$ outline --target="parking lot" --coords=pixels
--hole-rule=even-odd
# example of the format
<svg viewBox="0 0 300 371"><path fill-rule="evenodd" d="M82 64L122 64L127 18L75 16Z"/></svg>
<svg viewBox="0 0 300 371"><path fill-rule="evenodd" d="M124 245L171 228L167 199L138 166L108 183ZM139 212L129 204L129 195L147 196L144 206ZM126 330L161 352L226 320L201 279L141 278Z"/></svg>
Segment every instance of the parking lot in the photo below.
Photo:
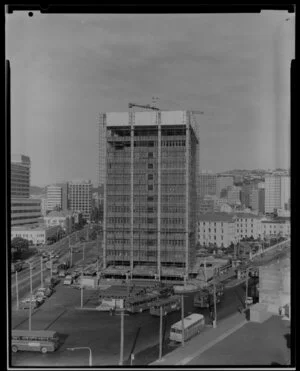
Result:
<svg viewBox="0 0 300 371"><path fill-rule="evenodd" d="M81 347L86 346L91 347L93 354L93 365L101 366L108 365L117 365L119 361L120 345L120 315L111 316L106 312L93 311L80 309L81 298L80 290L60 284L53 295L47 299L44 304L35 311L32 317L32 330L53 330L61 333L62 345L55 353L42 354L37 352L20 352L12 354L12 366L88 366L88 352L80 351L71 352L66 349L70 347ZM147 312L125 316L124 325L124 361L127 362L131 352L136 353L136 359L139 364L145 364L149 361L154 361L158 355L156 351L159 337L159 317L153 317ZM240 286L233 289L226 290L223 301L218 306L218 319L223 318L237 311L243 299L244 289ZM171 313L164 318L163 330L164 338L164 352L172 350L168 345L169 327L181 318L181 311ZM28 310L13 310L12 315L12 329L28 329ZM193 294L187 294L184 299L185 315L194 312L204 314L208 323L209 314L207 309L193 308ZM98 300L97 290L85 289L83 299L84 307L95 306Z"/></svg>

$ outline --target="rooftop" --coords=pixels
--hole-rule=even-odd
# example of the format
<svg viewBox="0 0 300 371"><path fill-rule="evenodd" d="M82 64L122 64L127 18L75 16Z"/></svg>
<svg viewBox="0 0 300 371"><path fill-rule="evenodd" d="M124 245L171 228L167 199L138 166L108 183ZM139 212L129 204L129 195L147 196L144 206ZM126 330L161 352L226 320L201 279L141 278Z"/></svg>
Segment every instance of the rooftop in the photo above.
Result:
<svg viewBox="0 0 300 371"><path fill-rule="evenodd" d="M193 313L188 316L184 318L184 328L188 327L192 324L198 320L204 319L204 316L201 314L195 313ZM181 320L172 325L172 328L181 329L182 329L182 322Z"/></svg>
<svg viewBox="0 0 300 371"><path fill-rule="evenodd" d="M64 217L73 215L73 212L71 211L56 211L54 210L52 211L45 216L45 218L50 217Z"/></svg>
<svg viewBox="0 0 300 371"><path fill-rule="evenodd" d="M45 231L45 230L57 227L58 226L53 226L47 227L46 225L42 224L30 224L30 225L12 226L11 229L13 231Z"/></svg>
<svg viewBox="0 0 300 371"><path fill-rule="evenodd" d="M234 217L235 215L223 212L219 212L213 213L209 212L207 213L199 214L198 219L201 221L211 221L230 222L234 222Z"/></svg>

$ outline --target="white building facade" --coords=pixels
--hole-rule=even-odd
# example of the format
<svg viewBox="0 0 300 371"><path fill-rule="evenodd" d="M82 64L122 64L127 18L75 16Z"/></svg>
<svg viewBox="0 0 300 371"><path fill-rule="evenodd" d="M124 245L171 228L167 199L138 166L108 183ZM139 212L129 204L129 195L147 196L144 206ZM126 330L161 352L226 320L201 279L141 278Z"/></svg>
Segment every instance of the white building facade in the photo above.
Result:
<svg viewBox="0 0 300 371"><path fill-rule="evenodd" d="M51 185L47 186L47 210L50 211L54 210L57 208L61 209L62 207L62 187L55 185Z"/></svg>
<svg viewBox="0 0 300 371"><path fill-rule="evenodd" d="M44 217L44 222L47 227L54 226L59 226L68 234L72 233L72 232L74 228L74 217L71 212L62 212L52 211Z"/></svg>
<svg viewBox="0 0 300 371"><path fill-rule="evenodd" d="M262 236L261 222L262 218L254 214L243 213L239 213L237 214L236 215L235 223L236 229L236 235L238 239L253 237L255 239Z"/></svg>
<svg viewBox="0 0 300 371"><path fill-rule="evenodd" d="M274 236L272 237L278 236L289 237L290 235L290 220L287 218L277 218L277 220L262 220L261 224L262 226L262 232L263 236Z"/></svg>
<svg viewBox="0 0 300 371"><path fill-rule="evenodd" d="M235 232L235 217L226 213L207 213L205 214L199 215L197 226L197 240L201 246L209 246L214 245L218 247L228 247L232 243L237 243Z"/></svg>
<svg viewBox="0 0 300 371"><path fill-rule="evenodd" d="M20 237L27 240L34 245L46 244L48 238L52 237L57 236L57 235L61 229L60 226L56 226L48 227L39 225L37 226L31 226L25 225L27 226L16 226L11 228L11 239L15 238L16 237Z"/></svg>

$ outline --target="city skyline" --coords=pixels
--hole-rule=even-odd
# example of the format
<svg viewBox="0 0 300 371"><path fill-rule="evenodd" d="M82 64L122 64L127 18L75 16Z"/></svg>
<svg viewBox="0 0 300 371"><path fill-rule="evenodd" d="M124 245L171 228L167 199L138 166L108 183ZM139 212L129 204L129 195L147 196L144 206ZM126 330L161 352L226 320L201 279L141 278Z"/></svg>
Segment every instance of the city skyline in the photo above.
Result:
<svg viewBox="0 0 300 371"><path fill-rule="evenodd" d="M289 129L290 61L294 53L294 16L289 14L290 21L286 22L287 12L273 12L249 15L194 15L48 15L35 13L31 19L26 13L8 14L6 19L7 39L7 58L11 63L11 152L20 153L30 157L32 171L31 184L39 186L60 182L64 179L89 178L95 186L98 182L98 120L100 112L127 110L129 101L148 105L152 96L159 96L158 106L163 110L197 110L205 112L197 116L200 144L200 168L220 172L228 169L289 168Z"/></svg>

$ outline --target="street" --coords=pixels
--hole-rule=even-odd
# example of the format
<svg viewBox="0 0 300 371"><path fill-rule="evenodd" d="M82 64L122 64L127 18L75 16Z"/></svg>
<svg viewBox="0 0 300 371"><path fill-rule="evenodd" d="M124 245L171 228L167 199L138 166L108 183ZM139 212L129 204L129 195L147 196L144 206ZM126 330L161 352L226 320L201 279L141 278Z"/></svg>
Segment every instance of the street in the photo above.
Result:
<svg viewBox="0 0 300 371"><path fill-rule="evenodd" d="M80 346L88 346L92 348L93 354L93 365L117 365L119 361L120 333L120 319L118 315L112 316L104 312L77 310L73 308L80 306L80 291L68 287L60 286L54 295L48 299L32 317L32 328L54 330L62 334L63 344L55 353L43 354L32 352L19 352L12 355L13 366L86 366L88 362L88 352L80 351L70 352L65 348ZM148 361L148 357L139 356L140 352L147 353L146 349L150 349L158 343L159 325L159 318L151 316L148 312L125 316L124 325L124 360L127 360L131 352L135 353L141 365ZM245 294L242 285L226 290L223 301L218 305L217 318L221 319L237 311ZM180 311L169 314L164 321L164 336L165 340L164 351L170 351L174 349L168 345L168 337L171 325L181 319ZM14 311L12 318L13 328L24 329L28 328L28 311L18 312ZM208 309L193 308L193 294L186 294L184 299L185 315L194 312L204 314L207 321L209 316ZM84 290L84 305L87 305L89 297L95 297L95 292L90 290ZM154 361L156 356L154 353L154 359L149 361Z"/></svg>

